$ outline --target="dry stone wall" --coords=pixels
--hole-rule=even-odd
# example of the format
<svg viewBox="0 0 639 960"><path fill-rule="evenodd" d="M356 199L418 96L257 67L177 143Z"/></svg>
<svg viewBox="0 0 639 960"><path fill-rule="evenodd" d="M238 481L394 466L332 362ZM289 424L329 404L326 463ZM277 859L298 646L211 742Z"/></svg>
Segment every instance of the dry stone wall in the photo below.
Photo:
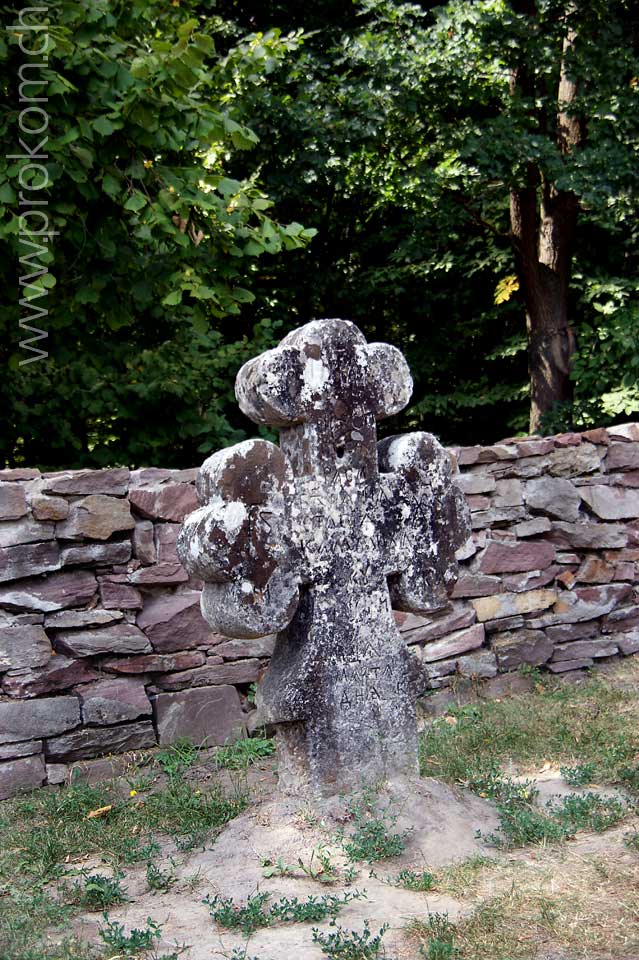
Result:
<svg viewBox="0 0 639 960"><path fill-rule="evenodd" d="M195 471L117 469L46 474L24 469L0 471L0 799L45 783L61 783L78 762L167 743L181 736L220 744L243 733L250 722L250 689L268 665L274 639L229 640L212 632L199 613L199 581L189 578L177 558L175 543L182 519L196 507ZM472 512L473 535L460 552L461 575L448 608L435 618L396 613L397 622L419 665L420 692L436 699L461 681L499 683L525 663L558 673L580 670L611 658L639 653L639 425L633 424L579 434L508 441L489 447L455 449L461 472L460 482Z"/></svg>
<svg viewBox="0 0 639 960"><path fill-rule="evenodd" d="M639 425L629 425L545 438L516 439L488 447L468 447L455 450L461 473L459 481L471 510L473 534L458 556L463 562L450 606L437 617L426 619L397 613L403 635L419 659L421 690L426 694L466 681L496 678L530 664L558 675L594 666L597 662L639 652Z"/></svg>

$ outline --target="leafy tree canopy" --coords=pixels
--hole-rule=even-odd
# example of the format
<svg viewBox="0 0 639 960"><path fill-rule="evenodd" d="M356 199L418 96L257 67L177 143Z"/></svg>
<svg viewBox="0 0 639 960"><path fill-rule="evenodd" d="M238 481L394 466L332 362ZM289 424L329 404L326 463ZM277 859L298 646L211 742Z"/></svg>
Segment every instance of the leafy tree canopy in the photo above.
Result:
<svg viewBox="0 0 639 960"><path fill-rule="evenodd" d="M639 97L638 35L630 0L453 0L445 5L380 0L304 5L286 0L220 0L215 8L194 0L117 4L109 0L63 0L50 4L49 101L49 214L58 236L41 256L51 273L32 280L27 297L46 284L47 340L48 359L21 366L20 331L16 265L26 249L20 238L18 162L0 160L5 286L13 300L2 316L5 370L0 397L7 422L1 441L6 462L51 465L97 465L116 462L190 465L205 452L253 430L236 411L231 388L238 365L295 325L317 316L344 316L406 350L416 379L413 405L390 429L407 426L435 430L448 442L487 442L528 427L532 295L512 208L524 199L532 212L526 232L543 281L554 254L563 272L574 393L544 413L546 431L626 419L639 413L637 218ZM18 68L25 58L10 30L3 48L3 82L11 107L2 120L5 144L15 146L19 135ZM573 227L545 261L539 250L554 235L551 211L560 201L572 210ZM556 306L558 286L546 285L545 302Z"/></svg>
<svg viewBox="0 0 639 960"><path fill-rule="evenodd" d="M0 159L4 287L12 301L2 314L4 370L0 401L6 422L0 440L7 463L100 466L112 462L176 464L195 461L196 453L244 436L231 402L234 371L242 361L274 340L273 326L267 317L246 318L241 310L256 297L252 288L267 255L302 249L314 234L297 222L279 223L257 177L258 160L252 154L240 179L229 175L235 154L252 151L259 138L244 121L234 118L237 85L260 86L276 64L297 48L300 36L276 32L237 46L232 28L216 16L203 17L194 2L116 4L107 0L51 2L48 13L48 55L43 59L24 54L42 44L18 25L2 45L4 92L11 106L1 120L5 154L20 154L19 139L32 151L42 139L49 184L28 194L29 182L43 183L43 173L21 159ZM47 129L41 136L30 132L43 124L35 112L20 120L19 82L26 76L28 98L46 97ZM50 244L27 230L41 231L42 219L25 218L19 192L45 198ZM19 320L31 317L30 327L47 331L46 341L19 329ZM38 23L33 12L24 23ZM18 73L26 61L32 69Z"/></svg>

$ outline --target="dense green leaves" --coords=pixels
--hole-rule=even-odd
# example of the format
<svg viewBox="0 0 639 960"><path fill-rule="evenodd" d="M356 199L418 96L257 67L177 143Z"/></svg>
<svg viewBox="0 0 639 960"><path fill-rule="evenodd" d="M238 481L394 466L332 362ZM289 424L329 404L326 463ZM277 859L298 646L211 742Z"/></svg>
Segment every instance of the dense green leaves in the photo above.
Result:
<svg viewBox="0 0 639 960"><path fill-rule="evenodd" d="M223 56L215 53L217 33L230 43L220 19L203 16L196 3L133 2L124 6L105 0L76 0L49 4L49 55L45 66L30 72L29 98L48 96L44 146L49 184L37 197L46 197L47 228L56 232L48 245L24 232L17 198L25 160L0 160L4 287L11 301L2 313L4 378L0 393L5 422L0 443L6 462L51 465L194 462L197 453L245 435L230 398L236 366L274 340L269 319L239 319L243 305L255 299L251 287L264 255L304 248L314 234L295 223L283 226L272 217L272 204L253 175L259 160L253 156L239 180L226 176L236 151L252 150L258 137L235 112L237 66L255 82L299 44L299 35L283 38L274 30L257 49L249 42ZM3 141L12 148L21 136L31 150L37 138L21 132L18 72L27 57L18 44L25 33L15 30L3 52L3 87L11 105L2 122ZM33 324L49 336L21 347L29 335L18 322L38 307ZM38 360L37 349L46 350L49 356Z"/></svg>
<svg viewBox="0 0 639 960"><path fill-rule="evenodd" d="M629 0L570 4L562 0L452 0L446 5L379 0L308 5L281 0L220 0L214 9L196 0L135 0L123 7L108 0L59 0L50 4L50 56L41 78L48 80L48 214L57 233L51 244L23 245L19 233L20 162L0 159L2 275L10 303L3 311L2 453L7 462L53 466L129 463L193 464L209 449L242 438L251 427L237 411L231 388L238 365L292 327L316 316L350 316L371 336L390 340L406 351L417 383L411 408L387 428L432 428L448 441L484 443L526 428L529 410L524 291L518 281L508 195L532 179L540 196L545 184L579 198L570 308L578 345L573 370L575 401L552 412L547 430L625 419L639 414L637 195L639 184L639 68ZM20 137L17 70L24 58L11 31L0 49L4 91L11 106L0 123L9 155ZM569 113L583 120L588 135L579 150L564 151L557 133L557 92L562 54L565 69L579 84ZM20 366L24 291L49 312L32 325L47 329L48 359ZM512 86L512 73L524 63L531 82ZM580 40L565 53L566 35L574 28ZM24 286L16 276L34 273Z"/></svg>

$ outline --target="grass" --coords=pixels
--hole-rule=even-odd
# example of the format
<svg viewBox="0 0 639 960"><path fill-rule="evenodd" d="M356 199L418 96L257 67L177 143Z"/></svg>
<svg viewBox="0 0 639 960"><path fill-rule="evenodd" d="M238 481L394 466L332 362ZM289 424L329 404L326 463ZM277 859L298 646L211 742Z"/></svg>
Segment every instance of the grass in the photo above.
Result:
<svg viewBox="0 0 639 960"><path fill-rule="evenodd" d="M635 693L618 687L604 678L594 675L582 685L564 685L550 680L537 684L535 692L501 700L483 701L453 710L449 716L433 722L422 737L420 751L421 773L464 785L477 771L514 762L522 772L536 769L550 758L558 765L581 768L581 774L588 777L588 782L615 784L622 783L639 794L639 701Z"/></svg>
<svg viewBox="0 0 639 960"><path fill-rule="evenodd" d="M435 885L435 876L430 872L425 870L418 873L408 869L400 871L394 881L396 885L412 891L425 892L433 889Z"/></svg>
<svg viewBox="0 0 639 960"><path fill-rule="evenodd" d="M63 937L74 914L83 909L104 909L124 897L119 869L140 862L151 863L161 850L160 839L171 840L180 851L204 845L217 831L245 808L249 798L239 790L227 794L217 782L202 789L184 779L184 773L198 760L199 751L180 743L159 753L156 770L165 774L166 780L154 778L143 798L134 790L125 798L114 781L93 786L79 782L56 790L47 789L0 804L0 958L6 960L84 960L100 954ZM69 890L69 878L79 873L73 864L88 857L97 857L116 871L111 880L99 873L81 874L85 882ZM148 883L159 891L170 885L170 878L151 866Z"/></svg>
<svg viewBox="0 0 639 960"><path fill-rule="evenodd" d="M265 890L249 896L245 904L237 905L232 899L219 896L206 898L204 902L209 906L211 918L220 926L232 930L240 930L243 934L248 936L260 928L285 923L321 922L329 918L334 922L342 907L353 900L365 898L365 893L357 891L346 892L340 896L326 895L319 897L312 896L302 901L297 898L283 897L269 905L271 894Z"/></svg>
<svg viewBox="0 0 639 960"><path fill-rule="evenodd" d="M419 956L432 960L534 960L542 956L564 956L574 960L590 960L594 957L623 960L636 956L639 949L639 915L635 894L639 886L639 863L612 852L602 855L584 856L565 846L534 860L473 863L469 871L464 864L451 869L460 875L461 884L453 882L454 892L474 901L474 909L469 917L452 924L447 918L435 915L412 921L406 931ZM446 889L443 882L437 889Z"/></svg>
<svg viewBox="0 0 639 960"><path fill-rule="evenodd" d="M111 950L115 950L119 956L128 957L135 957L142 952L152 949L161 938L161 926L148 917L144 928L134 928L126 935L123 925L111 920L105 915L103 924L99 930L99 935L104 944Z"/></svg>
<svg viewBox="0 0 639 960"><path fill-rule="evenodd" d="M567 687L546 679L531 694L464 707L433 723L421 738L422 773L466 786L496 803L502 821L493 857L478 857L437 871L397 869L387 881L412 891L433 891L462 900L471 913L453 925L445 914L421 917L411 925L412 960L534 960L541 955L565 955L577 960L599 956L617 960L639 954L639 914L635 905L639 879L639 835L636 821L624 824L632 804L639 801L639 661L627 661L622 685L605 676ZM107 911L127 897L126 870L138 863L151 891L165 892L178 876L166 847L186 852L204 845L249 802L243 786L225 791L216 778L205 786L196 779L204 758L199 748L183 741L163 750L129 777L130 793L121 782L90 786L79 783L57 790L44 790L0 805L0 960L108 960L135 956L149 960L173 960L178 954L158 955L159 926L152 918L136 932L105 915L100 944L91 947L70 937L72 918L82 911ZM307 863L275 859L264 867L271 877L301 876L342 886L336 896L272 899L258 892L242 906L220 897L209 905L218 924L239 932L282 923L334 921L315 941L328 958L359 960L385 955L376 922L358 933L335 925L342 905L363 894L343 890L348 871L332 862L328 848L320 844ZM339 839L351 862L377 862L403 853L407 834L397 829L398 815L370 790L351 803L350 821ZM220 748L211 765L240 772L272 754L273 742L258 738ZM540 807L534 784L507 775L514 768L526 777L548 763L559 770L575 792ZM631 802L598 792L603 785L621 787ZM558 843L587 830L587 845ZM232 957L255 960L248 951L237 950ZM198 898L196 873L189 891Z"/></svg>
<svg viewBox="0 0 639 960"><path fill-rule="evenodd" d="M84 882L83 886L77 883L76 888L79 894L79 904L87 910L103 911L110 906L127 901L126 891L121 882L125 874L119 872L112 877L101 874L91 874L86 871L81 871Z"/></svg>
<svg viewBox="0 0 639 960"><path fill-rule="evenodd" d="M232 744L221 747L215 752L215 760L218 767L234 770L246 770L250 765L274 755L275 751L275 743L273 739L261 737L253 737L246 739L241 739Z"/></svg>
<svg viewBox="0 0 639 960"><path fill-rule="evenodd" d="M365 921L362 932L346 930L338 925L335 931L327 934L314 927L312 934L313 943L317 944L329 960L375 960L381 956L383 938L389 928L388 925L383 925L375 935L371 932L368 921Z"/></svg>
<svg viewBox="0 0 639 960"><path fill-rule="evenodd" d="M477 874L475 893L477 898L475 910L469 918L458 922L452 931L452 942L459 951L459 960L534 960L540 956L568 956L573 960L591 960L594 956L627 960L639 951L639 912L636 905L636 893L639 883L639 864L612 853L585 857L569 848L561 848L541 859L487 866ZM411 932L421 944L428 942L423 932L413 927Z"/></svg>
<svg viewBox="0 0 639 960"><path fill-rule="evenodd" d="M626 846L630 849L635 851L639 854L639 830L635 830L635 831L627 833L624 838Z"/></svg>
<svg viewBox="0 0 639 960"><path fill-rule="evenodd" d="M456 944L456 928L449 920L448 913L429 913L425 921L413 921L409 927L409 934L419 941L419 956L427 960L463 960Z"/></svg>
<svg viewBox="0 0 639 960"><path fill-rule="evenodd" d="M348 809L353 822L353 827L348 835L340 835L339 840L345 852L351 861L365 861L371 863L401 855L405 848L405 842L409 831L393 832L399 816L389 805L380 808L375 790L369 788L351 801Z"/></svg>
<svg viewBox="0 0 639 960"><path fill-rule="evenodd" d="M497 845L510 846L564 841L580 830L603 831L624 819L639 799L639 706L636 696L594 676L582 686L567 686L550 680L537 684L534 693L500 701L483 702L458 708L448 716L433 722L423 735L420 749L421 773L461 784L479 795L495 801L500 818L500 833L486 838ZM620 786L636 800L628 802L592 791L577 793L549 802L542 810L535 802L539 793L531 782L516 781L501 772L505 764L514 765L521 771L538 767L550 758L559 766L566 781L576 789L592 783Z"/></svg>

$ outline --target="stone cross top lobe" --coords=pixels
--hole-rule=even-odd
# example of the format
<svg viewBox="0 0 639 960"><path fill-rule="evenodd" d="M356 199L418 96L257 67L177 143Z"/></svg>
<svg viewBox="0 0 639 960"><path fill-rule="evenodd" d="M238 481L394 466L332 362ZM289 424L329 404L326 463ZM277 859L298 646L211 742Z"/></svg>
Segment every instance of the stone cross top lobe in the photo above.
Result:
<svg viewBox="0 0 639 960"><path fill-rule="evenodd" d="M257 691L262 720L277 726L280 782L286 790L329 794L353 790L386 777L414 772L417 767L414 662L395 625L392 609L429 613L444 606L457 576L455 553L470 533L462 494L454 484L451 459L431 434L415 433L376 442L376 421L400 411L410 399L413 379L399 350L384 343L368 344L356 325L342 320L313 321L288 335L279 346L244 364L237 377L236 394L242 411L255 422L280 428L280 447L265 440L250 440L214 454L202 466L196 486L202 506L186 519L177 548L186 570L204 581L201 610L213 629L227 636L251 638L278 633L271 664Z"/></svg>

